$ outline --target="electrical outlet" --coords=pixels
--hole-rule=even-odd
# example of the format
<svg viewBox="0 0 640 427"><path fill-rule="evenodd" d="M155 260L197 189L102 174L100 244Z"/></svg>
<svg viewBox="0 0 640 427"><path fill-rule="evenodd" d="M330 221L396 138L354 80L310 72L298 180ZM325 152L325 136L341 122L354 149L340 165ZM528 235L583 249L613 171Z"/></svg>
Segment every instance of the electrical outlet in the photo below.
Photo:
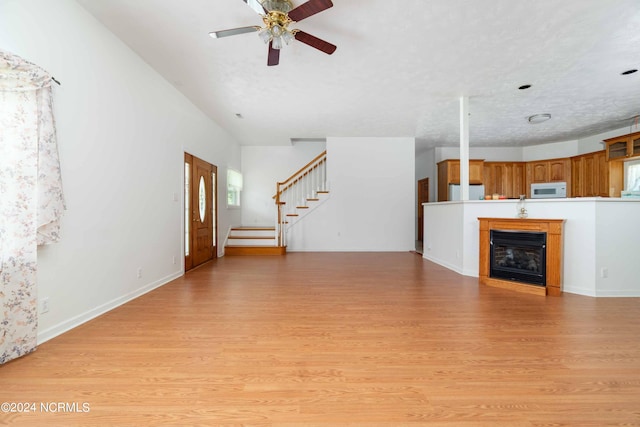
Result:
<svg viewBox="0 0 640 427"><path fill-rule="evenodd" d="M172 264L175 265L177 261L176 256L173 256L172 259Z"/></svg>
<svg viewBox="0 0 640 427"><path fill-rule="evenodd" d="M604 267L601 270L601 277L604 278L608 278L608 268Z"/></svg>
<svg viewBox="0 0 640 427"><path fill-rule="evenodd" d="M49 312L49 298L47 297L43 298L42 298L40 302L40 313L43 314Z"/></svg>
<svg viewBox="0 0 640 427"><path fill-rule="evenodd" d="M137 278L142 278L142 268L138 268L137 271Z"/></svg>

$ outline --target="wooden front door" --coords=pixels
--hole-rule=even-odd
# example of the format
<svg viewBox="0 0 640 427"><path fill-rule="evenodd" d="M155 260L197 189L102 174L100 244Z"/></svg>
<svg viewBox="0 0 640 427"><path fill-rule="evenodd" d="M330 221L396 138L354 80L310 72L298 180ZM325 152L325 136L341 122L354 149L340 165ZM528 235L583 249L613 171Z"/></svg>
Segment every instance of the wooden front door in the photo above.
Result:
<svg viewBox="0 0 640 427"><path fill-rule="evenodd" d="M418 234L417 241L423 241L424 213L424 209L422 204L429 202L429 178L425 178L418 181L417 185L418 213Z"/></svg>
<svg viewBox="0 0 640 427"><path fill-rule="evenodd" d="M185 152L185 272L217 257L217 198L216 194L217 182L217 167Z"/></svg>

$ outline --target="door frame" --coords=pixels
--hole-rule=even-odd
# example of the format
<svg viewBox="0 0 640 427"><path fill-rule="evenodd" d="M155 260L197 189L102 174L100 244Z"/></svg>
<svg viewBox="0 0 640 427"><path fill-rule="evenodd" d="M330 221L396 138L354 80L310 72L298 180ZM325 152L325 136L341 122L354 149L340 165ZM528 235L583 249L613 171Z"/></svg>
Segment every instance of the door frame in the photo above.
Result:
<svg viewBox="0 0 640 427"><path fill-rule="evenodd" d="M182 223L182 236L184 247L184 268L186 272L216 258L217 254L219 236L218 233L218 190L217 185L218 181L217 166L184 151L183 172L183 210L184 220ZM196 204L199 185L199 181L195 166L195 163L206 164L212 172L210 188L205 196L207 201L207 210L205 218L210 218L212 231L213 235L211 241L211 256L206 259L195 266L193 255L196 248L197 238L194 225L197 221L197 216L198 208ZM187 177L187 165L189 165L189 177ZM187 179L189 183L189 193L187 193ZM187 223L189 232L187 238ZM186 206L188 201L189 207Z"/></svg>
<svg viewBox="0 0 640 427"><path fill-rule="evenodd" d="M418 180L417 183L417 241L423 242L424 226L424 209L422 204L429 202L430 189L429 186L429 177ZM426 199L420 196L422 195L421 188L422 184L426 186Z"/></svg>

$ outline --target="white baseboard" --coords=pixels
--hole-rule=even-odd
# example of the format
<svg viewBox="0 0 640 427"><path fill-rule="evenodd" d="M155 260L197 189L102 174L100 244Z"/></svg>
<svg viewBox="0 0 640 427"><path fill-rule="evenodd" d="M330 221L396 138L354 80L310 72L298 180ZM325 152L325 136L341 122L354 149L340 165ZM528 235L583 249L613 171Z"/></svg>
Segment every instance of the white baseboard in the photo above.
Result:
<svg viewBox="0 0 640 427"><path fill-rule="evenodd" d="M636 290L598 290L596 297L600 297L619 298L640 297L640 291Z"/></svg>
<svg viewBox="0 0 640 427"><path fill-rule="evenodd" d="M455 265L430 256L425 254L423 254L423 258L428 260L437 264L453 271L459 274L464 275L463 269Z"/></svg>
<svg viewBox="0 0 640 427"><path fill-rule="evenodd" d="M39 345L99 316L164 285L184 275L183 270L170 275L148 284L134 291L108 302L79 315L73 317L49 328L43 331L39 331L37 335L37 344Z"/></svg>

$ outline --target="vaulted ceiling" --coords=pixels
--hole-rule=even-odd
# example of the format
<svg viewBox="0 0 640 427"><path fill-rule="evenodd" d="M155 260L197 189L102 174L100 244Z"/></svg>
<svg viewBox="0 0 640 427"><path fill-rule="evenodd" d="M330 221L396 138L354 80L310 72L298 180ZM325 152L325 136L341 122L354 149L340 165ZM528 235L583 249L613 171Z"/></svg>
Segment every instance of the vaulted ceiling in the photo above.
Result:
<svg viewBox="0 0 640 427"><path fill-rule="evenodd" d="M208 32L262 24L262 18L242 0L77 0L83 6L196 105L244 145L284 145L295 139L314 139L335 136L415 136L418 149L459 144L459 97L469 96L471 146L523 146L576 139L632 125L640 110L640 73L621 75L626 70L640 69L640 0L400 0L334 0L334 6L293 26L338 46L331 57L296 40L282 49L279 66L267 67L267 47L255 32L217 39L208 37ZM532 126L526 117L541 113L551 113L551 120ZM304 3L300 0L293 0L294 7Z"/></svg>

